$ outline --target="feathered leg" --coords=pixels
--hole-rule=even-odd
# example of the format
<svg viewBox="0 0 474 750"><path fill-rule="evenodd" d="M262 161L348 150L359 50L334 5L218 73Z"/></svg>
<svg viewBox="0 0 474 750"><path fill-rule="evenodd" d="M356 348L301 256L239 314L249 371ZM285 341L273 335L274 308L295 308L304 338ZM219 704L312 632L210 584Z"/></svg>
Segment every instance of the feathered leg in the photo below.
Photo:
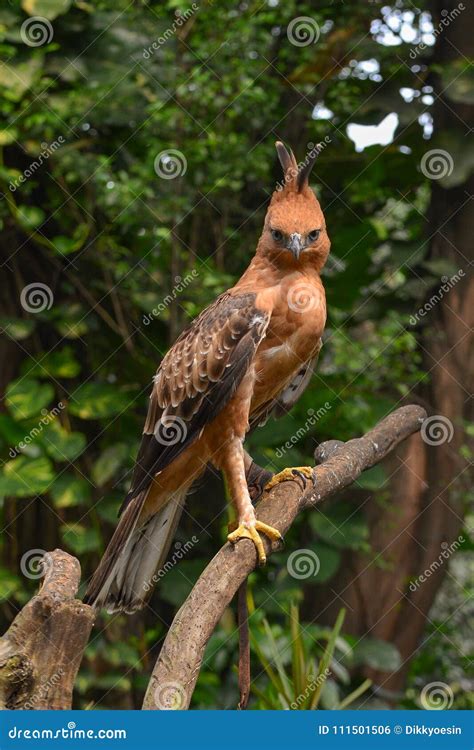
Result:
<svg viewBox="0 0 474 750"><path fill-rule="evenodd" d="M229 442L225 452L222 467L227 480L231 495L237 511L238 521L238 527L228 535L228 541L235 543L242 538L247 538L253 541L257 550L258 560L261 565L265 564L266 556L262 540L259 533L263 533L273 541L279 541L283 538L278 530L256 519L255 511L250 498L246 478L244 452L241 439L235 438Z"/></svg>

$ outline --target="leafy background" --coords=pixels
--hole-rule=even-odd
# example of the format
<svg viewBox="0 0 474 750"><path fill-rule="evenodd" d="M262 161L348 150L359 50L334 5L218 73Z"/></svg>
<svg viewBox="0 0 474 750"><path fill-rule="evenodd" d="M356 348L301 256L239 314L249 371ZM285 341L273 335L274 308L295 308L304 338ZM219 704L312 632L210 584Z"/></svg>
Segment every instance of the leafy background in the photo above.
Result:
<svg viewBox="0 0 474 750"><path fill-rule="evenodd" d="M0 70L2 271L6 273L1 302L3 406L0 415L2 524L0 616L5 629L37 586L21 565L31 550L61 547L80 558L84 582L91 575L112 532L137 449L152 377L164 353L182 327L243 271L253 253L271 192L280 172L273 147L276 136L287 141L301 159L311 145L329 137L312 180L325 212L333 249L324 276L330 314L317 376L291 415L254 433L248 443L256 460L274 470L310 461L317 442L358 436L399 404L420 399L431 375L423 353L423 326L410 324L410 318L440 282L460 269L455 258L432 253L430 218L434 191L449 197L471 180L474 152L463 122L472 111L474 85L468 52L441 59L435 51L465 23L459 18L437 39L432 31L440 10L424 3L288 2L199 3L183 24L175 20L189 8L181 2L27 0L5 4L0 12L2 63ZM378 527L370 508L390 507L390 468L384 465L366 473L346 495L294 525L283 551L251 578L254 675L259 693L252 696L252 708L279 707L277 691L265 669L266 660L281 657L283 670L291 663L290 612L299 607L308 653L319 660L337 615L320 602L332 600L337 610L347 604L337 581L360 559L382 580L391 576L390 560L376 552ZM349 612L332 657L333 675L322 687L321 707L336 707L367 675L376 681L355 705L420 707L420 686L440 678L452 687L457 708L469 706L469 569L472 559L464 521L469 486L457 483L456 512L464 542L440 575L424 617L422 644L407 654L390 634L385 637ZM211 473L191 497L171 555L196 534L199 541L164 578L144 613L129 618L101 616L76 683L76 707L139 707L154 660L172 617L200 572L225 538L228 517L221 479ZM192 704L196 709L237 705L235 612L229 608L212 637ZM358 150L348 135L348 124L377 125L391 112L399 117L394 140ZM420 168L421 157L433 145L447 149L454 161L452 172L441 181L428 180ZM311 549L321 561L318 576L304 582L290 577L286 564L290 550ZM160 178L154 166L158 153L178 148L187 163L185 173L173 180ZM298 47L287 39L288 24L308 15L320 32L316 43ZM50 20L52 39L38 47L25 43L21 25L35 15ZM41 282L51 290L51 307L30 313L21 303L22 289ZM456 450L466 463L471 455L459 405ZM10 186L59 138L61 145L13 191ZM387 675L402 674L395 690L383 689ZM448 90L447 111L436 120L441 93ZM412 578L425 569L411 550ZM303 424L304 430L283 453L281 448ZM424 39L424 53L409 54ZM145 52L166 33L165 42Z"/></svg>

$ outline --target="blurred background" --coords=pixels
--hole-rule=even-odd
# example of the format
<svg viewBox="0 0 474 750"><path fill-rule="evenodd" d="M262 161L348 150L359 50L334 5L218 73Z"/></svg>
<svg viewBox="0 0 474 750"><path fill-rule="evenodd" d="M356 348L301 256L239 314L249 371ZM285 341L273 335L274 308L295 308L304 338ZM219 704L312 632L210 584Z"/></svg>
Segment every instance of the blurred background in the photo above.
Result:
<svg viewBox="0 0 474 750"><path fill-rule="evenodd" d="M348 490L294 523L283 550L250 578L253 689L250 708L371 707L472 707L472 547L468 531L472 449L472 339L473 175L474 45L472 4L451 0L379 2L299 2L275 0L241 2L25 0L4 3L0 12L1 200L1 471L0 621L4 631L39 585L41 551L60 547L79 557L85 582L93 571L114 528L117 510L127 489L147 406L151 379L170 343L192 317L237 279L254 252L271 192L282 175L273 145L277 137L293 148L299 161L319 142L322 149L311 179L326 216L333 251L324 272L329 318L317 374L292 414L253 433L248 442L255 460L273 470L309 463L319 441L357 437L400 404L420 403L431 417L421 431ZM166 571L146 610L132 617L101 615L76 682L75 707L138 708L157 653L175 612L226 536L228 517L221 478L210 474L189 498ZM237 701L235 608L228 609L210 641L192 708L235 708ZM326 666L331 671L299 701L308 681Z"/></svg>

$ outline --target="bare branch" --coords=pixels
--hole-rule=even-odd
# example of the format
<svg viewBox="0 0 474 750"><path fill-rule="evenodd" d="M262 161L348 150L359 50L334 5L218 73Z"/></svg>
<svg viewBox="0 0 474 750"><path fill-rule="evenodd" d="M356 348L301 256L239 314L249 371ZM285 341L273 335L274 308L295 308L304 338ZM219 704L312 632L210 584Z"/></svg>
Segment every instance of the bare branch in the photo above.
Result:
<svg viewBox="0 0 474 750"><path fill-rule="evenodd" d="M257 564L255 547L251 541L243 539L235 545L225 544L205 569L186 600L176 615L166 637L148 686L143 708L155 710L173 705L182 709L188 708L201 666L206 645L225 609L229 605L238 589ZM297 515L303 510L314 507L323 500L354 482L362 472L378 463L398 444L420 428L427 414L421 407L413 405L400 408L383 420L372 430L362 437L345 443L330 441L319 446L316 452L316 461L323 464L314 469L314 485L303 492L300 480L288 481L276 486L257 506L258 518L277 529L283 534L289 529ZM270 543L265 539L266 554L271 554Z"/></svg>

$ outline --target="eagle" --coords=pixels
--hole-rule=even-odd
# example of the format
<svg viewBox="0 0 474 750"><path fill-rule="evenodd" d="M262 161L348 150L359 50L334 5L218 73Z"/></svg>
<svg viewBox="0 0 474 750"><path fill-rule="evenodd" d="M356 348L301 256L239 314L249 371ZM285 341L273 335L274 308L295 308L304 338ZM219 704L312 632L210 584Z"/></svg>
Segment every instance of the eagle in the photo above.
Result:
<svg viewBox="0 0 474 750"><path fill-rule="evenodd" d="M284 177L273 193L266 214L262 233L252 260L237 283L221 295L184 330L163 359L155 375L145 424L129 491L123 503L117 528L89 585L84 601L98 608L132 613L143 607L169 551L189 489L210 464L223 472L237 516L236 527L227 538L233 544L246 537L254 542L258 563L266 563L262 534L272 540L282 539L278 530L257 520L248 481L256 466L243 446L247 431L266 422L269 417L287 413L310 381L320 347L326 319L325 291L320 276L331 247L322 210L308 179L319 149L315 148L298 164L292 151L278 141L276 147ZM295 475L288 468L269 479L266 489ZM302 478L312 476L310 467L296 467Z"/></svg>

